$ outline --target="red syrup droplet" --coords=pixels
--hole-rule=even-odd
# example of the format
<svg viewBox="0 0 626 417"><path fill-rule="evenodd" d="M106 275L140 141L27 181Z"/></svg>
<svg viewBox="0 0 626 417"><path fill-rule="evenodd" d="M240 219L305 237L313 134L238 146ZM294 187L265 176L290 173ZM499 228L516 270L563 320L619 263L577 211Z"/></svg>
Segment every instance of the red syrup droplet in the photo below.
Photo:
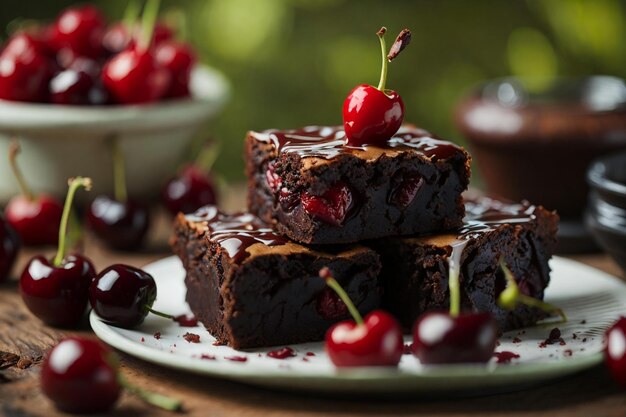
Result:
<svg viewBox="0 0 626 417"><path fill-rule="evenodd" d="M276 359L282 360L286 359L290 357L295 357L296 353L292 348L288 347L282 347L284 348L274 350L267 353L267 356Z"/></svg>
<svg viewBox="0 0 626 417"><path fill-rule="evenodd" d="M315 356L317 355L313 352L309 351L304 355L309 356Z"/></svg>
<svg viewBox="0 0 626 417"><path fill-rule="evenodd" d="M161 333L159 332L155 332L153 336L156 340L160 340L161 338Z"/></svg>
<svg viewBox="0 0 626 417"><path fill-rule="evenodd" d="M224 357L224 359L236 362L247 362L248 358L244 356L231 356L229 357Z"/></svg>
<svg viewBox="0 0 626 417"><path fill-rule="evenodd" d="M215 360L216 358L215 356L207 354L201 354L200 359L207 360Z"/></svg>
<svg viewBox="0 0 626 417"><path fill-rule="evenodd" d="M503 351L501 352L496 352L494 353L494 357L496 357L496 362L499 364L503 364L510 363L512 359L516 359L520 357L520 355L513 352L507 351Z"/></svg>
<svg viewBox="0 0 626 417"><path fill-rule="evenodd" d="M512 341L512 343L516 343L517 344L522 342L522 339L518 338L520 337L515 337Z"/></svg>

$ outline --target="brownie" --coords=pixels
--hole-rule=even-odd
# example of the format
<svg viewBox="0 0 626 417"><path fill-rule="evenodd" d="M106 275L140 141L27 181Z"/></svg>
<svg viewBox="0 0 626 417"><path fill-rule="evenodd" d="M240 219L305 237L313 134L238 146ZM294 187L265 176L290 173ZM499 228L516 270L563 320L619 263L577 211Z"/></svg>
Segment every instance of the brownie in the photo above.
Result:
<svg viewBox="0 0 626 417"><path fill-rule="evenodd" d="M382 147L369 145L360 147L346 145L344 128L310 126L298 130L249 132L246 139L246 153L248 184L248 210L275 227L276 231L298 242L309 244L340 244L391 236L439 232L461 227L464 212L461 194L467 187L470 175L470 156L463 148L439 139L425 130L405 125Z"/></svg>
<svg viewBox="0 0 626 417"><path fill-rule="evenodd" d="M370 249L359 245L328 248L320 251L292 242L264 226L256 217L250 214L226 215L213 206L207 206L190 215L179 214L175 221L174 235L171 240L172 249L180 258L186 271L187 300L193 312L218 342L239 349L261 347L322 340L327 329L334 323L349 316L346 306L318 275L320 269L327 265L347 292L361 313L366 313L378 307L380 300L378 277L381 268L378 255Z"/></svg>
<svg viewBox="0 0 626 417"><path fill-rule="evenodd" d="M539 320L545 318L545 314L539 310L520 305L512 311L501 309L497 304L496 299L507 284L499 265L501 255L512 271L522 293L541 299L548 284L550 269L548 263L556 243L558 216L540 206L506 203L485 197L466 201L466 216L463 227L457 232L426 237L389 238L371 242L370 246L378 252L381 257L383 266L381 277L383 292L382 307L394 314L406 328L410 328L418 316L427 311L449 309L448 275L450 259L456 259L460 268L461 306L463 310L492 312L501 332L535 324Z"/></svg>

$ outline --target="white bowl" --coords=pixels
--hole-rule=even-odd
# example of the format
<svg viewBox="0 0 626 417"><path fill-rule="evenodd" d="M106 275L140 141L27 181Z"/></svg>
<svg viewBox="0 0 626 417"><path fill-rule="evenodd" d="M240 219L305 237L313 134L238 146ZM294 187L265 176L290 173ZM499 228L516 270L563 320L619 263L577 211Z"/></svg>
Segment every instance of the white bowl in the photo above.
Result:
<svg viewBox="0 0 626 417"><path fill-rule="evenodd" d="M63 197L67 188L67 178L79 175L92 177L94 184L93 194L113 193L112 164L109 139L116 136L126 157L126 176L129 193L140 198L153 197L158 192L163 180L173 173L194 135L214 115L221 109L229 94L229 84L223 75L209 67L199 66L192 73L190 88L192 98L166 101L148 105L112 106L66 106L13 102L0 100L0 203L5 203L18 192L17 184L10 169L7 154L12 137L19 139L23 151L18 158L26 179L35 192L46 192Z"/></svg>

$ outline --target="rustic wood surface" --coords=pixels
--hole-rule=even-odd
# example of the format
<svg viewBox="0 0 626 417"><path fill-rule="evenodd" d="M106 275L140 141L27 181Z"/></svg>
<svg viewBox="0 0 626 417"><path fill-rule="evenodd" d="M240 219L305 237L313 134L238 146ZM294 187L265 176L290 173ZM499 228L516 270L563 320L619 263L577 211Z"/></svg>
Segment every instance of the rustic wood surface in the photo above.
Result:
<svg viewBox="0 0 626 417"><path fill-rule="evenodd" d="M508 416L513 413L517 416L626 416L626 394L612 382L602 365L579 374L538 387L510 393L461 399L428 398L375 400L368 398L350 400L310 395L275 392L217 379L195 376L158 367L122 354L122 371L128 380L140 386L181 398L184 402L185 414L196 416L319 416L328 415L347 416L363 414L369 415ZM62 416L41 393L39 387L40 364L45 351L66 334L92 334L86 321L80 331L64 331L44 326L26 310L17 292L16 278L0 286L0 415L13 416ZM143 252L134 254L110 252L88 237L85 243L85 250L99 269L113 263L121 262L141 266L168 255L165 243L169 228L169 219L161 214L153 231L150 247ZM131 395L125 393L115 409L115 414L132 416L147 415L172 415L146 405ZM586 255L572 258L621 277L620 269L606 255ZM21 254L15 271L20 271L23 265L34 252L29 249ZM235 201L227 201L226 206L235 206Z"/></svg>

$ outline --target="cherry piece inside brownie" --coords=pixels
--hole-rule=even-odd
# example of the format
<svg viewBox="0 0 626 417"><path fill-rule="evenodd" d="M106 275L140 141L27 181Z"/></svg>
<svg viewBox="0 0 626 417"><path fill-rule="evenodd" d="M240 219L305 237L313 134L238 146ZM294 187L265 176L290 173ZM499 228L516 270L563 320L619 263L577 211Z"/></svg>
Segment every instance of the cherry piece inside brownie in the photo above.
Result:
<svg viewBox="0 0 626 417"><path fill-rule="evenodd" d="M468 186L470 174L470 156L464 149L416 127L404 126L391 138L381 145L347 146L343 128L310 126L298 130L249 132L246 141L246 153L248 184L248 206L250 211L275 228L277 232L298 242L310 244L332 244L349 243L388 236L430 233L450 230L461 226L464 212L461 194Z"/></svg>

